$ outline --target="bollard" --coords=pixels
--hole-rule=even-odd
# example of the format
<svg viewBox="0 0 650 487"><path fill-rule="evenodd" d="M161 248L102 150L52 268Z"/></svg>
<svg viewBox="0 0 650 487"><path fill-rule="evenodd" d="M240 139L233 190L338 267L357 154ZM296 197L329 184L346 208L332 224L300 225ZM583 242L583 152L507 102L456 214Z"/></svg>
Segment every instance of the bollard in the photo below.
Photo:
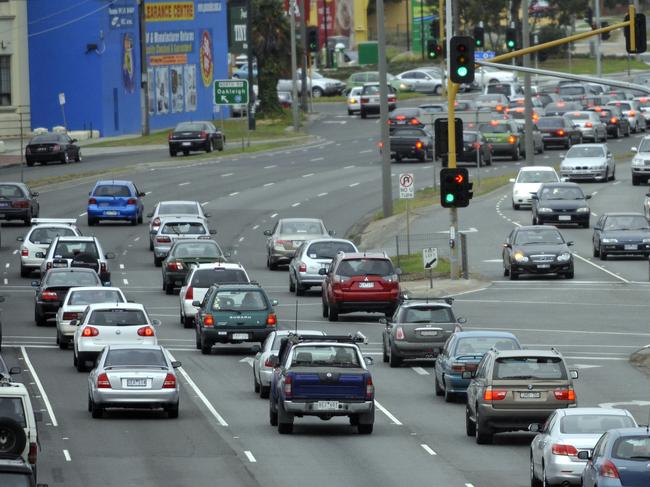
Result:
<svg viewBox="0 0 650 487"><path fill-rule="evenodd" d="M460 238L461 261L462 275L463 279L469 279L468 259L467 246L467 236L464 232L459 232Z"/></svg>

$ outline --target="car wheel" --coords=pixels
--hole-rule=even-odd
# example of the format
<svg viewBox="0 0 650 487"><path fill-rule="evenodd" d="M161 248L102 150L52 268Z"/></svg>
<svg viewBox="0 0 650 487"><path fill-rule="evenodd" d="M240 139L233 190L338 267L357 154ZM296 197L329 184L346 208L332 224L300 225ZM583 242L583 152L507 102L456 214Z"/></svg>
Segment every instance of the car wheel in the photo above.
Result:
<svg viewBox="0 0 650 487"><path fill-rule="evenodd" d="M97 419L102 418L104 411L104 409L99 406L91 399L90 402L90 406L92 418Z"/></svg>
<svg viewBox="0 0 650 487"><path fill-rule="evenodd" d="M82 360L82 357L76 356L74 357L75 361L75 365L78 372L83 372L86 370L85 361L86 360Z"/></svg>
<svg viewBox="0 0 650 487"><path fill-rule="evenodd" d="M599 250L599 254L600 260L607 260L608 253L607 255L606 251L605 253L601 247Z"/></svg>
<svg viewBox="0 0 650 487"><path fill-rule="evenodd" d="M291 272L289 275L289 292L291 293L295 292L296 288L296 287L292 278L291 277Z"/></svg>
<svg viewBox="0 0 650 487"><path fill-rule="evenodd" d="M333 304L329 304L331 305L328 305L328 317L329 321L334 322L338 321L339 317L339 311L337 305Z"/></svg>
<svg viewBox="0 0 650 487"><path fill-rule="evenodd" d="M476 434L476 427L475 423L471 420L470 416L469 407L470 406L466 405L465 417L466 431L466 435L470 437L475 436Z"/></svg>
<svg viewBox="0 0 650 487"><path fill-rule="evenodd" d="M360 423L357 425L358 433L361 434L371 434L373 431L373 427L374 427L373 423L368 424L364 424Z"/></svg>
<svg viewBox="0 0 650 487"><path fill-rule="evenodd" d="M201 342L201 353L204 355L210 355L211 353L212 348L212 344L206 341L207 342L203 342L203 339Z"/></svg>
<svg viewBox="0 0 650 487"><path fill-rule="evenodd" d="M625 137L629 137L631 133L631 129L629 125L628 124L626 131L624 135Z"/></svg>
<svg viewBox="0 0 650 487"><path fill-rule="evenodd" d="M253 375L254 387L254 391L255 393L259 393L260 391L260 384L255 373L255 371L253 368Z"/></svg>
<svg viewBox="0 0 650 487"><path fill-rule="evenodd" d="M434 369L434 391L436 396L443 396L444 392L445 391L441 388L439 383L437 379L437 375Z"/></svg>
<svg viewBox="0 0 650 487"><path fill-rule="evenodd" d="M45 317L41 315L36 311L35 312L35 322L37 326L44 326L47 324L46 321Z"/></svg>
<svg viewBox="0 0 650 487"><path fill-rule="evenodd" d="M274 402L273 401L269 401L269 422L271 426L277 426L278 424L278 414L277 410L273 406Z"/></svg>
<svg viewBox="0 0 650 487"><path fill-rule="evenodd" d="M382 359L384 363L388 363L389 361L389 356L387 351L387 347L385 338L382 337Z"/></svg>
<svg viewBox="0 0 650 487"><path fill-rule="evenodd" d="M389 360L389 364L391 368L396 368L401 366L402 364L403 359L402 358L397 356L395 352L393 347L390 348Z"/></svg>
<svg viewBox="0 0 650 487"><path fill-rule="evenodd" d="M155 267L161 267L163 259L161 258L159 258L154 255L154 263Z"/></svg>
<svg viewBox="0 0 650 487"><path fill-rule="evenodd" d="M80 148L76 153L75 162L81 162L82 160L82 156Z"/></svg>
<svg viewBox="0 0 650 487"><path fill-rule="evenodd" d="M152 251L154 250L154 247L153 242L150 238L149 241L149 250Z"/></svg>
<svg viewBox="0 0 650 487"><path fill-rule="evenodd" d="M281 434L291 434L293 431L293 416L285 412L282 402L278 401L277 407L278 413L278 432Z"/></svg>
<svg viewBox="0 0 650 487"><path fill-rule="evenodd" d="M520 209L520 205L515 203L516 202L512 201L512 206L513 210L518 210Z"/></svg>
<svg viewBox="0 0 650 487"><path fill-rule="evenodd" d="M205 152L207 153L211 153L213 150L213 141L210 139L208 139L208 140L205 147Z"/></svg>
<svg viewBox="0 0 650 487"><path fill-rule="evenodd" d="M144 223L143 222L143 215L144 214L140 213L137 219L137 223L140 224Z"/></svg>
<svg viewBox="0 0 650 487"><path fill-rule="evenodd" d="M520 160L521 156L521 154L519 146L517 146L513 152L512 159L513 161L517 161Z"/></svg>
<svg viewBox="0 0 650 487"><path fill-rule="evenodd" d="M177 152L171 149L170 148L169 153L170 157L176 157L177 153Z"/></svg>
<svg viewBox="0 0 650 487"><path fill-rule="evenodd" d="M326 304L324 300L322 303L322 314L323 318L327 318L329 315L329 308L327 304Z"/></svg>
<svg viewBox="0 0 650 487"><path fill-rule="evenodd" d="M189 317L184 316L182 321L184 328L189 329L187 328L192 328L194 324L194 319Z"/></svg>
<svg viewBox="0 0 650 487"><path fill-rule="evenodd" d="M312 90L312 96L315 98L319 98L323 96L323 90L319 87L313 87Z"/></svg>
<svg viewBox="0 0 650 487"><path fill-rule="evenodd" d="M201 338L200 333L197 328L195 331L195 340L196 348L197 350L201 350L202 346L202 342Z"/></svg>
<svg viewBox="0 0 650 487"><path fill-rule="evenodd" d="M70 160L69 156L70 155L66 152L65 151L62 157L61 162L64 164L68 164Z"/></svg>
<svg viewBox="0 0 650 487"><path fill-rule="evenodd" d="M487 428L481 425L480 421L479 412L478 406L477 405L475 416L476 416L475 427L475 436L477 444L491 444L493 440L493 434L487 430Z"/></svg>
<svg viewBox="0 0 650 487"><path fill-rule="evenodd" d="M183 150L183 154L186 156L188 156L190 152L189 150Z"/></svg>
<svg viewBox="0 0 650 487"><path fill-rule="evenodd" d="M582 225L583 228L589 228L590 226L590 222L589 220L585 222Z"/></svg>
<svg viewBox="0 0 650 487"><path fill-rule="evenodd" d="M478 166L479 168L484 166L483 157L481 153L479 153L478 160Z"/></svg>
<svg viewBox="0 0 650 487"><path fill-rule="evenodd" d="M360 110L360 116L362 119L366 119L367 118L367 114L365 110Z"/></svg>
<svg viewBox="0 0 650 487"><path fill-rule="evenodd" d="M509 273L510 280L518 280L519 278L519 273L514 272L512 269L511 269Z"/></svg>
<svg viewBox="0 0 650 487"><path fill-rule="evenodd" d="M635 187L636 186L640 185L640 179L634 176L632 176L632 183Z"/></svg>
<svg viewBox="0 0 650 487"><path fill-rule="evenodd" d="M503 273L504 277L508 277L510 273L510 270L506 267L504 265L504 271Z"/></svg>
<svg viewBox="0 0 650 487"><path fill-rule="evenodd" d="M276 270L277 268L277 264L273 261L271 256L269 255L267 259L267 266L269 270Z"/></svg>
<svg viewBox="0 0 650 487"><path fill-rule="evenodd" d="M295 287L296 296L304 296L307 288L306 288L302 285L300 283L296 282Z"/></svg>
<svg viewBox="0 0 650 487"><path fill-rule="evenodd" d="M444 398L445 402L450 403L455 401L456 397L455 393L450 392L445 382L444 393Z"/></svg>
<svg viewBox="0 0 650 487"><path fill-rule="evenodd" d="M60 349L63 350L67 349L68 347L68 343L66 339L65 339L61 336L59 331L57 329L57 343Z"/></svg>
<svg viewBox="0 0 650 487"><path fill-rule="evenodd" d="M217 150L221 152L222 151L224 150L225 146L225 137L220 139L218 144L217 146Z"/></svg>
<svg viewBox="0 0 650 487"><path fill-rule="evenodd" d="M616 172L616 166L614 166L612 174L610 180L613 181L616 179L615 170Z"/></svg>
<svg viewBox="0 0 650 487"><path fill-rule="evenodd" d="M568 136L567 141L565 144L565 149L570 149L572 145L571 137L569 137Z"/></svg>
<svg viewBox="0 0 650 487"><path fill-rule="evenodd" d="M87 224L90 228L90 226L94 226L97 222L98 221L94 218L88 217L87 220Z"/></svg>
<svg viewBox="0 0 650 487"><path fill-rule="evenodd" d="M573 279L574 277L574 270L572 267L570 270L565 273L564 277L567 279Z"/></svg>
<svg viewBox="0 0 650 487"><path fill-rule="evenodd" d="M538 225L538 221L536 217L533 215L531 224L534 225L532 226Z"/></svg>
<svg viewBox="0 0 650 487"><path fill-rule="evenodd" d="M266 386L262 385L260 387L260 398L266 399L269 398L270 392L270 386Z"/></svg>
<svg viewBox="0 0 650 487"><path fill-rule="evenodd" d="M165 293L168 295L173 295L174 293L174 287L172 283L168 282L166 283L165 284Z"/></svg>
<svg viewBox="0 0 650 487"><path fill-rule="evenodd" d="M32 270L31 269L21 265L20 268L20 276L24 278L29 278L32 272Z"/></svg>
<svg viewBox="0 0 650 487"><path fill-rule="evenodd" d="M354 112L352 110L348 109L347 112L348 112L348 116L352 116Z"/></svg>
<svg viewBox="0 0 650 487"><path fill-rule="evenodd" d="M174 419L178 418L179 414L179 402L177 402L165 408L169 419Z"/></svg>
<svg viewBox="0 0 650 487"><path fill-rule="evenodd" d="M34 163L35 162L29 161L26 162L26 163L28 167L33 167Z"/></svg>

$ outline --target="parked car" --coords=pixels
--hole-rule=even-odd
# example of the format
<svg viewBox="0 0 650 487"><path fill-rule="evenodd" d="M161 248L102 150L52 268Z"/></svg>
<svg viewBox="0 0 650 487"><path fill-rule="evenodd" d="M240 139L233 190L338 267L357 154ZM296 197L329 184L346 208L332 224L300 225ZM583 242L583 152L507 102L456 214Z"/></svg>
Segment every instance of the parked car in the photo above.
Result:
<svg viewBox="0 0 650 487"><path fill-rule="evenodd" d="M129 221L133 226L143 222L144 206L143 200L145 193L139 190L132 181L120 180L99 180L95 185L89 195L87 207L87 220L88 226L92 226L104 220L114 221L125 220Z"/></svg>
<svg viewBox="0 0 650 487"><path fill-rule="evenodd" d="M206 121L196 121L192 122L180 122L168 136L169 153L172 158L179 152L183 152L184 155L189 155L190 151L204 151L209 153L214 150L223 151L225 146L226 138L224 133L210 122Z"/></svg>
<svg viewBox="0 0 650 487"><path fill-rule="evenodd" d="M17 237L17 241L21 242L20 249L20 273L21 277L29 277L34 270L40 270L41 265L49 247L55 238L59 236L80 236L81 234L76 225L76 219L32 218L31 222L32 226L24 237Z"/></svg>
<svg viewBox="0 0 650 487"><path fill-rule="evenodd" d="M591 211L587 201L592 198L590 194L585 195L579 185L569 182L543 183L536 193L532 195L532 225L540 225L551 223L556 225L567 224L576 224L584 228L589 228Z"/></svg>
<svg viewBox="0 0 650 487"><path fill-rule="evenodd" d="M27 166L32 167L36 162L45 165L49 162L60 162L66 164L72 161L79 162L82 160L81 149L77 143L77 139L72 138L67 134L51 133L37 135L30 140L25 149L25 157Z"/></svg>
<svg viewBox="0 0 650 487"><path fill-rule="evenodd" d="M32 218L39 217L40 207L38 200L39 193L30 189L26 184L17 182L0 182L0 218L8 221L15 220L23 220L25 226L30 226Z"/></svg>

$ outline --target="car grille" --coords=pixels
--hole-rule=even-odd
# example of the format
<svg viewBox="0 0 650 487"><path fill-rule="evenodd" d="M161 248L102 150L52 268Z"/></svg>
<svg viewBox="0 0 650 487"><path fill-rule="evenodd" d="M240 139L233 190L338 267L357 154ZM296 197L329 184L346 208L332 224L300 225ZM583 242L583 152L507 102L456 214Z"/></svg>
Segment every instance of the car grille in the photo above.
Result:
<svg viewBox="0 0 650 487"><path fill-rule="evenodd" d="M650 166L650 160L645 160L644 163L645 166Z"/></svg>
<svg viewBox="0 0 650 487"><path fill-rule="evenodd" d="M544 263L553 262L555 259L555 255L543 255L539 254L541 255L531 255L530 258L532 262L537 263Z"/></svg>

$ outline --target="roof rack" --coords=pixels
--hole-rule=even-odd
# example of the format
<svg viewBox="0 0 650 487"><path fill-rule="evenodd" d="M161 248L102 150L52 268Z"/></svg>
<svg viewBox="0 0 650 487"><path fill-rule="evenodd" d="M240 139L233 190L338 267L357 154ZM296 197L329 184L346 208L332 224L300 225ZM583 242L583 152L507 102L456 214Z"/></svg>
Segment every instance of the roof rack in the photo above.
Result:
<svg viewBox="0 0 650 487"><path fill-rule="evenodd" d="M352 334L346 335L325 335L321 336L307 335L302 335L299 333L290 332L285 340L291 341L294 344L306 342L332 342L360 344L359 343L367 344L367 337L358 330L353 336Z"/></svg>
<svg viewBox="0 0 650 487"><path fill-rule="evenodd" d="M399 298L402 302L409 301L424 301L428 303L430 301L444 301L446 304L451 305L453 304L454 298L449 296L441 297L421 296L417 296L411 295L404 291Z"/></svg>

